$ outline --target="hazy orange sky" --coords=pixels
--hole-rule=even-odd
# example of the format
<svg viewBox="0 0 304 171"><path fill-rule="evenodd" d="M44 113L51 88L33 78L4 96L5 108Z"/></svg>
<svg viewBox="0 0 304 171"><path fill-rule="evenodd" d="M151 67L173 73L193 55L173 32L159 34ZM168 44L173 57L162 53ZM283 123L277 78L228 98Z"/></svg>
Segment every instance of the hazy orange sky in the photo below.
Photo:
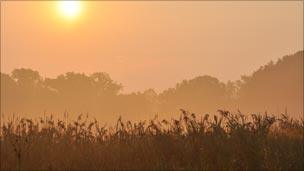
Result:
<svg viewBox="0 0 304 171"><path fill-rule="evenodd" d="M286 2L273 1L263 2L218 2L196 2L181 2L177 1L157 2L111 2L97 1L83 2L82 11L72 22L60 15L55 1L26 2L12 1L1 1L1 72L10 73L13 69L23 67L38 70L42 76L53 77L66 72L71 71L90 73L100 71L109 73L114 80L121 83L125 86L125 92L153 88L159 91L172 86L184 79L190 79L196 76L207 74L218 78L223 81L240 79L240 75L251 73L261 65L284 55L291 54L303 49L303 2L298 1Z"/></svg>

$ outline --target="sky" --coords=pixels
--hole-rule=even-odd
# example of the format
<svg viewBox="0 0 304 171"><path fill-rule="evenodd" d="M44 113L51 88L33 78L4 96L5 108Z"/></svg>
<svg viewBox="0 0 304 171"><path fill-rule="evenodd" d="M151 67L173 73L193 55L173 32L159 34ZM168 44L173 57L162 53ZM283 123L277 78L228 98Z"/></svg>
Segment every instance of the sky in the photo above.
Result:
<svg viewBox="0 0 304 171"><path fill-rule="evenodd" d="M221 81L236 80L242 75L247 75L258 69L262 65L285 55L292 54L303 49L303 2L297 1L288 2L270 1L265 2L251 1L210 2L204 1L183 2L179 1L155 2L120 2L90 1L82 2L79 15L72 19L64 16L60 12L56 1L23 2L19 1L1 1L1 72L9 73L16 68L30 68L38 71L44 77L52 77L71 71L90 74L94 72L108 72L114 81L124 84L124 92L141 91L152 87L158 92L170 87L174 87L176 83L186 79L191 79L200 75L210 75L216 77Z"/></svg>

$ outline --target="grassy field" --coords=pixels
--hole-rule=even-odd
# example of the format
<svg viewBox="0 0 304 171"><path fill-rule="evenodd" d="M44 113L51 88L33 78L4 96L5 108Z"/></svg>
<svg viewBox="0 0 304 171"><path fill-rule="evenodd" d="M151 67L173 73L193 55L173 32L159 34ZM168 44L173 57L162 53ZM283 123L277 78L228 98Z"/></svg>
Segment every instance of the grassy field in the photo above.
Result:
<svg viewBox="0 0 304 171"><path fill-rule="evenodd" d="M199 116L182 110L179 119L161 120L156 117L152 120L135 123L118 119L117 124L112 127L102 125L96 121L92 121L86 116L80 116L75 121L59 120L50 117L37 120L22 118L13 118L2 123L1 132L1 170L102 170L114 169L119 170L142 169L169 170L250 170L254 169L277 170L304 170L304 152L303 148L304 120L293 120L286 115L274 116L266 115L244 115L240 113L233 114L227 111L219 110L219 114L212 116L207 115Z"/></svg>

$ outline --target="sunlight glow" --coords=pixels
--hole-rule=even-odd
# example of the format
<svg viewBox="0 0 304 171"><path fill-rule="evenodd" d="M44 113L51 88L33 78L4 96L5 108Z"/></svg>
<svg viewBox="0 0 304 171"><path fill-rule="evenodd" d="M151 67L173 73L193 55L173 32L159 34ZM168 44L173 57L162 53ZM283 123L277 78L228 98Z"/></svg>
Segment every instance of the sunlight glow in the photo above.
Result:
<svg viewBox="0 0 304 171"><path fill-rule="evenodd" d="M59 1L58 3L58 7L59 11L61 14L63 16L68 19L73 19L77 18L77 15L78 17L81 11L81 8L82 6L80 1Z"/></svg>

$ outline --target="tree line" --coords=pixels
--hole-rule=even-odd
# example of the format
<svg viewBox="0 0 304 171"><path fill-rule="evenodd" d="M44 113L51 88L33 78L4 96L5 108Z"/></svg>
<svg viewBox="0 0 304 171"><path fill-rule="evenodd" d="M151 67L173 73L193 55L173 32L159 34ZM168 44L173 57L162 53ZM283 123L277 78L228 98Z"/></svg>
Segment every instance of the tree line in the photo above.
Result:
<svg viewBox="0 0 304 171"><path fill-rule="evenodd" d="M271 62L261 67L252 74L248 76L242 76L240 80L234 81L222 82L216 78L209 75L199 76L189 80L184 80L176 84L176 86L157 93L152 88L141 92L127 93L122 93L123 85L112 80L109 74L102 72L97 72L89 75L82 73L69 72L58 76L55 78L43 78L38 72L31 69L20 68L14 70L9 74L5 73L1 73L1 113L8 115L13 114L40 115L44 112L48 114L59 114L66 113L73 114L88 113L102 119L108 120L115 119L120 115L128 117L132 119L143 119L150 118L156 114L170 116L176 114L180 108L192 111L198 113L214 113L217 109L238 110L246 112L283 112L286 110L297 117L303 115L303 50L292 55L288 55L281 58L276 62Z"/></svg>

